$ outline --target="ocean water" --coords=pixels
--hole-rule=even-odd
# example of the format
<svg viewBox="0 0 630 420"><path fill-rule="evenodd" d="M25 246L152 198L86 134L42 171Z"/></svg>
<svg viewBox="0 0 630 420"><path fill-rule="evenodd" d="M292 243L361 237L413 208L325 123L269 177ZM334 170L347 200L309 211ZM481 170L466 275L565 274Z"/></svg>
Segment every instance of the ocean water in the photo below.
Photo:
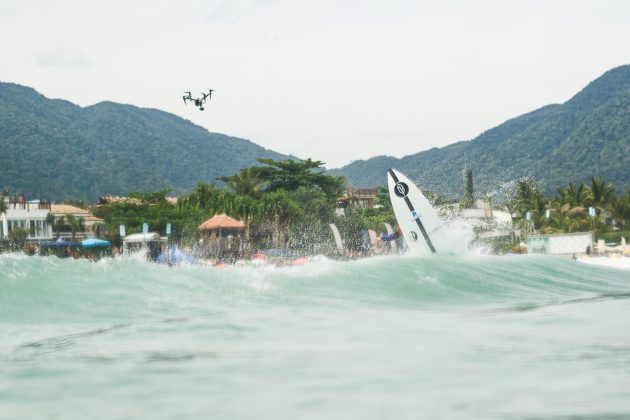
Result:
<svg viewBox="0 0 630 420"><path fill-rule="evenodd" d="M349 262L321 260L303 266L284 268L216 268L196 266L165 267L130 257L94 262L17 255L0 255L0 419L105 419L134 418L169 419L431 419L630 418L630 270L585 264L567 259L541 256L490 257L476 256L378 257Z"/></svg>

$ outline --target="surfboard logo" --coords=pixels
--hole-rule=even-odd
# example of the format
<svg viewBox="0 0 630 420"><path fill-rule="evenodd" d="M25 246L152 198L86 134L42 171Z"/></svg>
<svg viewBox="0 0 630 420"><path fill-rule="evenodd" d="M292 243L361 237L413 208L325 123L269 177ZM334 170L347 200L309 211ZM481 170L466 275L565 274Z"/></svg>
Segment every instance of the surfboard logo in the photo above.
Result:
<svg viewBox="0 0 630 420"><path fill-rule="evenodd" d="M397 197L403 198L407 197L407 196L409 192L409 187L406 183L402 182L398 182L394 187L394 191Z"/></svg>
<svg viewBox="0 0 630 420"><path fill-rule="evenodd" d="M413 242L414 240L414 242L418 240L418 236L416 232L415 231L411 231L410 233L410 237Z"/></svg>

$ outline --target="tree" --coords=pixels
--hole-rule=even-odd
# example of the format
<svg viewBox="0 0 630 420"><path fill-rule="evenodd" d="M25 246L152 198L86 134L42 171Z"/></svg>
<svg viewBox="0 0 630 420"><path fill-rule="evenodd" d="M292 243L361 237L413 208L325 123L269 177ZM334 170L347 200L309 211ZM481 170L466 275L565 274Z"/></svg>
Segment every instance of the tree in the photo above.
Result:
<svg viewBox="0 0 630 420"><path fill-rule="evenodd" d="M629 187L625 195L620 197L614 201L610 208L611 214L620 229L623 230L630 225L630 189Z"/></svg>
<svg viewBox="0 0 630 420"><path fill-rule="evenodd" d="M153 192L133 192L129 193L129 198L135 198L139 200L144 203L153 204L161 203L166 201L166 194L172 190L167 188L168 189L163 189Z"/></svg>
<svg viewBox="0 0 630 420"><path fill-rule="evenodd" d="M53 215L53 226L55 230L57 235L57 240L60 236L60 233L66 224L64 216L54 217Z"/></svg>
<svg viewBox="0 0 630 420"><path fill-rule="evenodd" d="M585 188L587 192L585 204L595 207L599 212L607 207L614 199L614 188L611 183L607 183L598 178L593 177L590 186L586 186Z"/></svg>
<svg viewBox="0 0 630 420"><path fill-rule="evenodd" d="M188 195L180 197L178 200L178 206L180 209L188 207L205 210L218 208L217 200L219 191L214 184L198 183L192 193Z"/></svg>
<svg viewBox="0 0 630 420"><path fill-rule="evenodd" d="M234 207L235 215L242 220L245 226L244 233L244 241L247 247L249 247L251 241L250 230L252 221L258 217L262 208L261 203L248 195L239 195L235 197L233 209Z"/></svg>
<svg viewBox="0 0 630 420"><path fill-rule="evenodd" d="M580 230L583 226L588 226L589 222L585 208L581 207L571 207L571 203L566 203L559 207L552 210L549 222L552 227L563 232L569 233Z"/></svg>
<svg viewBox="0 0 630 420"><path fill-rule="evenodd" d="M9 236L10 243L10 247L16 250L23 250L26 244L26 241L30 233L30 229L27 227L22 228L13 228Z"/></svg>
<svg viewBox="0 0 630 420"><path fill-rule="evenodd" d="M588 193L584 184L581 184L578 188L574 183L570 183L567 189L558 188L557 193L559 200L560 205L569 204L572 206L582 206L587 198Z"/></svg>
<svg viewBox="0 0 630 420"><path fill-rule="evenodd" d="M523 180L519 180L516 184L515 194L510 201L509 208L514 210L518 213L518 217L522 222L529 211L534 228L537 230L545 224L545 213L550 200L543 195L542 191L534 181L530 179Z"/></svg>
<svg viewBox="0 0 630 420"><path fill-rule="evenodd" d="M294 191L301 187L304 187L309 189L317 187L321 189L330 199L334 200L343 193L345 182L344 177L331 176L324 173L323 162L319 161L312 161L310 158L302 161L296 160L275 161L271 159L257 158L258 162L266 164L267 166L259 167L259 178L268 183L267 190L274 191L281 189L288 191Z"/></svg>
<svg viewBox="0 0 630 420"><path fill-rule="evenodd" d="M287 230L293 216L300 212L295 202L291 200L286 191L278 190L280 191L267 192L261 196L261 207L260 216L264 217L267 221L271 220L273 228L272 231L272 246L276 247L280 245L281 230Z"/></svg>
<svg viewBox="0 0 630 420"><path fill-rule="evenodd" d="M226 183L226 186L237 195L249 196L253 196L258 194L263 186L267 183L260 178L260 171L258 167L248 167L231 176L217 178Z"/></svg>
<svg viewBox="0 0 630 420"><path fill-rule="evenodd" d="M73 241L76 237L76 233L80 231L84 231L84 223L83 219L74 216L70 214L68 214L67 216L66 214L67 224L70 226L72 234L72 239Z"/></svg>

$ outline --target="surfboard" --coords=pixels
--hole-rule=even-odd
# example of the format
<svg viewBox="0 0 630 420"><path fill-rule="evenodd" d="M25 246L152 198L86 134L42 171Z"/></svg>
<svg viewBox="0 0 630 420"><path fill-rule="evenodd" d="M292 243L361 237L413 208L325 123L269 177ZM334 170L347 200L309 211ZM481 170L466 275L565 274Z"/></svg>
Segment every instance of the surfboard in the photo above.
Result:
<svg viewBox="0 0 630 420"><path fill-rule="evenodd" d="M329 224L330 227L333 233L334 238L337 249L339 253L343 253L344 251L344 247L342 239L338 229L335 224Z"/></svg>
<svg viewBox="0 0 630 420"><path fill-rule="evenodd" d="M412 252L428 252L437 253L438 251L435 246L435 242L432 237L441 229L443 223L436 210L413 182L400 172L390 168L388 171L388 183L390 198L397 221L407 245Z"/></svg>

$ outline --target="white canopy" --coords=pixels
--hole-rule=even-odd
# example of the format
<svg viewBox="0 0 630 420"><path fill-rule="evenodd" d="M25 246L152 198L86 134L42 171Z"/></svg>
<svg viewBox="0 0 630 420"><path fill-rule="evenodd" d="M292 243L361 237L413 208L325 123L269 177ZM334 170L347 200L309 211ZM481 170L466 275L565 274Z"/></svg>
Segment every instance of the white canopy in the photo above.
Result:
<svg viewBox="0 0 630 420"><path fill-rule="evenodd" d="M155 241L160 241L161 239L159 234L155 232L150 232L146 234L140 233L132 234L124 237L123 241L126 243L135 243Z"/></svg>

